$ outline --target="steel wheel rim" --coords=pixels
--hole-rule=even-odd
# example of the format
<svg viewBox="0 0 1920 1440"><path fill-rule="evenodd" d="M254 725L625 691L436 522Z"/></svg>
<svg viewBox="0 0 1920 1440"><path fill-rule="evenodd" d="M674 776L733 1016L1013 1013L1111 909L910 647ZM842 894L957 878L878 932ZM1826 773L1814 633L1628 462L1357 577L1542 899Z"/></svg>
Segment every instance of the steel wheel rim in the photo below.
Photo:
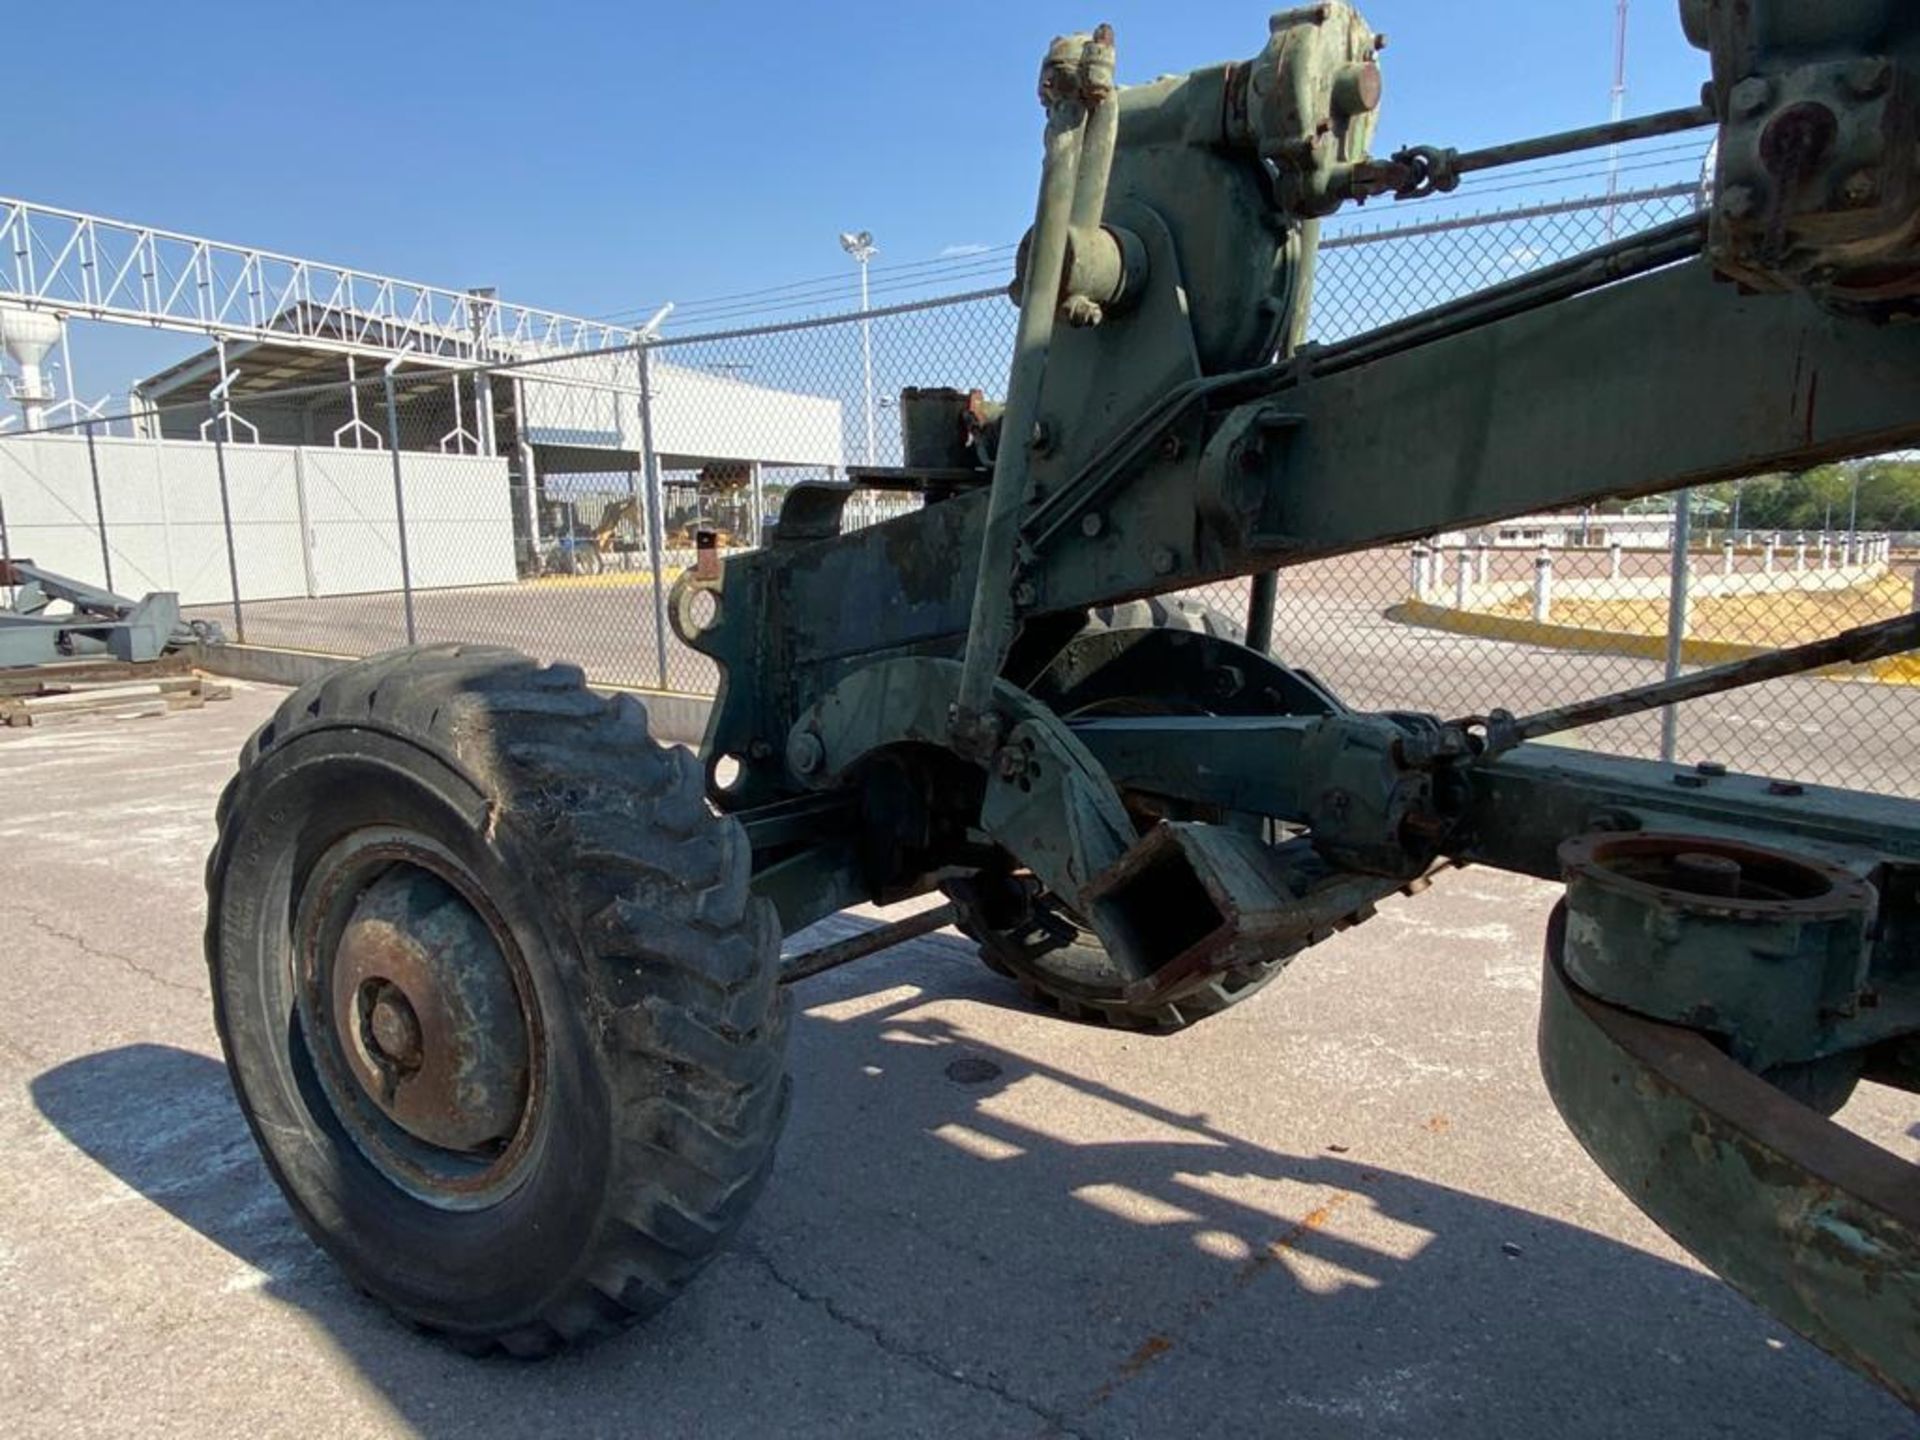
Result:
<svg viewBox="0 0 1920 1440"><path fill-rule="evenodd" d="M443 846L412 831L376 827L355 832L332 845L309 869L295 908L292 962L297 1028L329 1117L375 1170L404 1192L438 1209L469 1211L497 1203L522 1183L544 1126L546 1041L530 972L510 927L471 872ZM485 988L510 997L511 1014L490 1033L514 1035L520 1047L505 1068L522 1072L518 1084L482 1083L489 1098L476 1102L471 1086L445 1086L436 1046L472 1042L451 1032L472 1007L449 1002L446 987L421 978L370 958L353 933L382 918L379 896L399 883L439 897L472 919L468 938L484 937L462 964L488 979ZM368 1071L411 1037L423 1050L412 1072L379 1094ZM437 1123L401 1101L407 1084L432 1080L451 1102Z"/></svg>

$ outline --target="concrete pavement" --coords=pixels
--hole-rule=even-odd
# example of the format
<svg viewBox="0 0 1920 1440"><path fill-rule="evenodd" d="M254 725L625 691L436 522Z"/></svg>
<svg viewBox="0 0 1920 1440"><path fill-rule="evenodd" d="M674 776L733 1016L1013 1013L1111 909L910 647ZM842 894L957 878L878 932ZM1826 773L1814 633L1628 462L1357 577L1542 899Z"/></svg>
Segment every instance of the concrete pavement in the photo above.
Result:
<svg viewBox="0 0 1920 1440"><path fill-rule="evenodd" d="M1176 1038L1118 1034L1034 1013L947 934L808 982L794 1032L795 1111L772 1182L739 1240L672 1309L626 1338L548 1363L474 1362L408 1332L356 1294L293 1223L255 1154L218 1061L200 952L201 872L215 798L242 740L280 695L244 688L231 703L161 720L0 735L0 1144L0 1431L8 1435L1237 1436L1885 1436L1916 1432L1913 1415L1789 1335L1684 1258L1589 1163L1552 1113L1532 1060L1540 935L1553 887L1468 870L1312 952L1250 1004ZM1845 1118L1910 1158L1919 1153L1904 1098L1866 1089Z"/></svg>

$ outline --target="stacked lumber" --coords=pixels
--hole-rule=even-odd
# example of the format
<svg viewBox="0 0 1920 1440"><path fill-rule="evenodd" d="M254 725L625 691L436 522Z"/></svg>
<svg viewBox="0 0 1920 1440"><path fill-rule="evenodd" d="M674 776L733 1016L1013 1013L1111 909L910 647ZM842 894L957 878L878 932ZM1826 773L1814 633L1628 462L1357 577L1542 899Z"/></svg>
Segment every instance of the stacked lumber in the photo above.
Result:
<svg viewBox="0 0 1920 1440"><path fill-rule="evenodd" d="M7 676L8 683L0 687L0 725L40 727L86 721L149 718L202 707L208 702L230 699L231 688L193 673L145 678L76 678L70 675L33 677L30 690L24 682L30 677Z"/></svg>

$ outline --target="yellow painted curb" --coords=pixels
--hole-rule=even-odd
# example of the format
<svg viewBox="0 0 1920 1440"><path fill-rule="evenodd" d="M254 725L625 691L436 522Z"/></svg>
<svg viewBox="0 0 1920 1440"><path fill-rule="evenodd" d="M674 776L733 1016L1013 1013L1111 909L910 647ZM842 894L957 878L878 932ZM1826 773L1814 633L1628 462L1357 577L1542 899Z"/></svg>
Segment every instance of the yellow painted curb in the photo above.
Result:
<svg viewBox="0 0 1920 1440"><path fill-rule="evenodd" d="M1666 637L1552 624L1443 607L1419 601L1407 601L1388 607L1384 615L1396 623L1506 643L1527 644L1579 653L1656 660L1667 658ZM1920 655L1903 655L1877 661L1865 666L1837 666L1814 672L1824 678L1852 680L1866 679L1887 684L1920 685ZM1709 667L1773 653L1773 647L1688 639L1682 642L1682 663Z"/></svg>

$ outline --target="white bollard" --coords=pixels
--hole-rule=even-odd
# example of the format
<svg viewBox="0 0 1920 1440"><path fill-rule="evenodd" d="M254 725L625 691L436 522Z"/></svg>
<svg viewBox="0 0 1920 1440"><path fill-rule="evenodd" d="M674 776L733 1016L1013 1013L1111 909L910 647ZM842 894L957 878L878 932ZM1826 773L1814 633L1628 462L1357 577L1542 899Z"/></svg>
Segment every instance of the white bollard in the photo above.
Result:
<svg viewBox="0 0 1920 1440"><path fill-rule="evenodd" d="M1553 557L1544 545L1535 560L1535 573L1533 595L1532 617L1535 622L1544 623L1550 619L1551 611Z"/></svg>
<svg viewBox="0 0 1920 1440"><path fill-rule="evenodd" d="M1609 579L1617 580L1621 577L1622 563L1622 545L1616 541L1609 544Z"/></svg>
<svg viewBox="0 0 1920 1440"><path fill-rule="evenodd" d="M1469 590L1471 574L1470 556L1467 548L1463 546L1458 549L1455 577L1455 608L1464 611L1469 608Z"/></svg>
<svg viewBox="0 0 1920 1440"><path fill-rule="evenodd" d="M1794 570L1796 574L1805 573L1806 567L1808 542L1803 533L1796 538L1794 553Z"/></svg>
<svg viewBox="0 0 1920 1440"><path fill-rule="evenodd" d="M1722 543L1722 576L1733 574L1735 566L1735 547L1733 539L1729 538Z"/></svg>
<svg viewBox="0 0 1920 1440"><path fill-rule="evenodd" d="M1425 601L1427 597L1427 566L1428 552L1424 546L1416 545L1410 551L1410 585L1414 600Z"/></svg>
<svg viewBox="0 0 1920 1440"><path fill-rule="evenodd" d="M1485 542L1481 542L1475 546L1475 565L1476 585L1485 586L1488 578L1489 548Z"/></svg>
<svg viewBox="0 0 1920 1440"><path fill-rule="evenodd" d="M1774 570L1775 556L1777 537L1769 537L1763 545L1763 574L1772 574Z"/></svg>
<svg viewBox="0 0 1920 1440"><path fill-rule="evenodd" d="M1831 570L1831 541L1830 536L1823 532L1819 543L1819 568L1823 573Z"/></svg>

